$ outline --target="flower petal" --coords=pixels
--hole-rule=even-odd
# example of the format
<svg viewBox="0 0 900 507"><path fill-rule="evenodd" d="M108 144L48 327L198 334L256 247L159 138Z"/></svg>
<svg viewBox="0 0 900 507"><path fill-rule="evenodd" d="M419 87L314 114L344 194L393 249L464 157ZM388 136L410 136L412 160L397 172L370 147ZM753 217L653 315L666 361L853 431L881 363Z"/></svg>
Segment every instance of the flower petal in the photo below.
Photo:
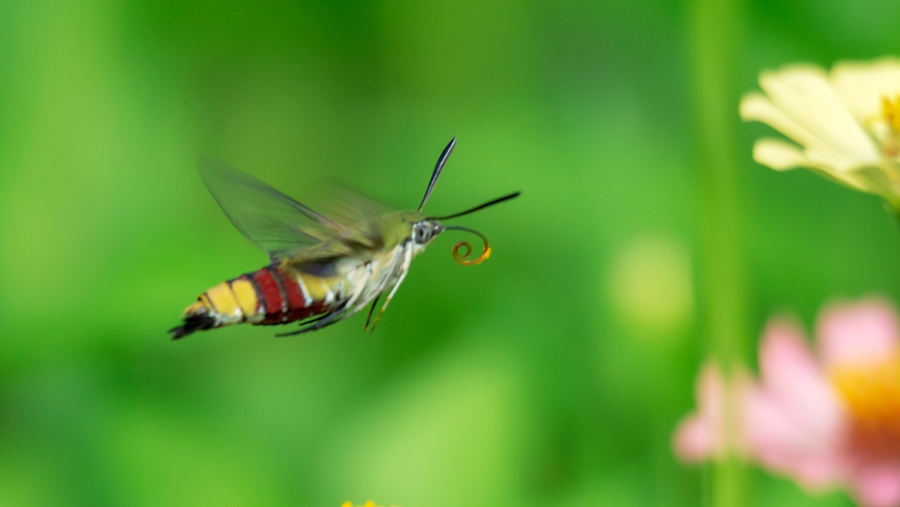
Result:
<svg viewBox="0 0 900 507"><path fill-rule="evenodd" d="M809 131L800 125L778 108L764 95L757 92L749 92L742 97L739 107L739 112L742 119L746 121L759 121L767 124L799 143L805 146L812 144L823 144L821 140Z"/></svg>
<svg viewBox="0 0 900 507"><path fill-rule="evenodd" d="M862 507L896 507L900 502L900 463L892 463L866 467L858 471L853 483L856 497Z"/></svg>
<svg viewBox="0 0 900 507"><path fill-rule="evenodd" d="M873 141L852 116L840 96L831 86L823 70L817 67L803 65L785 67L776 72L765 72L760 77L760 84L774 105L801 127L812 134L822 142L858 164L876 164L880 159L880 155Z"/></svg>
<svg viewBox="0 0 900 507"><path fill-rule="evenodd" d="M844 413L839 400L831 385L816 363L809 346L804 339L802 330L792 321L782 318L771 321L766 328L760 350L760 365L763 388L772 401L780 406L784 417L803 430L811 442L803 446L832 446L838 440L843 424Z"/></svg>
<svg viewBox="0 0 900 507"><path fill-rule="evenodd" d="M740 105L740 112L742 119L760 121L770 125L805 147L807 160L797 164L807 167L819 167L838 174L852 170L860 165L860 161L848 157L831 147L818 137L788 116L763 95L756 93L749 93L744 95ZM771 164L765 159L756 158L756 149L753 156L757 162L781 170L790 167L780 167Z"/></svg>
<svg viewBox="0 0 900 507"><path fill-rule="evenodd" d="M711 362L703 367L698 377L695 396L698 404L697 412L688 416L679 424L675 434L673 445L677 456L688 462L697 462L719 456L724 453L727 445L724 440L722 431L725 390L725 385L723 377L717 366Z"/></svg>
<svg viewBox="0 0 900 507"><path fill-rule="evenodd" d="M831 83L858 122L863 124L874 115L880 112L883 98L888 98L892 100L900 94L900 59L890 57L868 62L840 62L833 67L830 76Z"/></svg>
<svg viewBox="0 0 900 507"><path fill-rule="evenodd" d="M879 298L871 298L858 303L833 303L825 307L820 315L818 322L819 350L825 367L864 365L880 362L898 352L898 332L900 328L896 311L889 301Z"/></svg>
<svg viewBox="0 0 900 507"><path fill-rule="evenodd" d="M793 420L787 407L772 396L759 388L745 390L743 398L743 425L748 442L750 454L766 468L791 475L809 488L819 489L842 481L846 475L845 461L834 441L826 441L812 437L805 427Z"/></svg>
<svg viewBox="0 0 900 507"><path fill-rule="evenodd" d="M846 460L840 445L845 425L845 414L835 394L817 364L798 324L791 319L775 318L766 327L760 351L761 382L742 389L743 430L748 441L749 453L767 468L791 475L806 486L817 489L842 481L846 474Z"/></svg>
<svg viewBox="0 0 900 507"><path fill-rule="evenodd" d="M883 176L878 170L869 166L857 168L853 170L838 170L834 169L853 162L830 149L819 150L814 148L810 148L803 152L795 145L776 139L764 138L759 140L754 144L753 157L756 162L779 171L788 170L799 167L806 167L823 176L851 188L884 196L890 200L892 195L889 183L883 182Z"/></svg>
<svg viewBox="0 0 900 507"><path fill-rule="evenodd" d="M683 461L691 463L698 463L709 459L714 456L715 438L713 429L700 415L688 416L681 421L676 429L673 444L675 454Z"/></svg>
<svg viewBox="0 0 900 507"><path fill-rule="evenodd" d="M781 140L768 138L758 140L754 145L753 150L753 159L758 163L779 171L793 169L799 167L807 167L811 166L811 162L796 145Z"/></svg>

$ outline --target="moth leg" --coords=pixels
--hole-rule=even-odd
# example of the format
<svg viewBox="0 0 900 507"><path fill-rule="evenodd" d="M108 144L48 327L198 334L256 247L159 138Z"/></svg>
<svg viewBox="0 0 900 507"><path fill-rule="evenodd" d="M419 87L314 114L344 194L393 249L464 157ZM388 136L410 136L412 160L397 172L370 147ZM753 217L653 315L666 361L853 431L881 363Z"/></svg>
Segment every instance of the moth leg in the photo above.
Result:
<svg viewBox="0 0 900 507"><path fill-rule="evenodd" d="M411 249L407 249L405 252L404 258L400 267L400 274L396 282L387 297L385 302L376 318L375 319L369 332L373 333L375 328L380 320L380 319L385 312L390 302L407 275L412 258Z"/></svg>
<svg viewBox="0 0 900 507"><path fill-rule="evenodd" d="M334 312L309 322L308 324L295 331L275 334L275 337L287 337L302 334L321 329L329 325L340 321L341 312Z"/></svg>
<svg viewBox="0 0 900 507"><path fill-rule="evenodd" d="M324 328L329 325L341 321L346 315L345 310L348 302L346 300L332 311L326 314L307 321L302 324L300 329L291 332L275 334L276 337L283 337L292 336Z"/></svg>
<svg viewBox="0 0 900 507"><path fill-rule="evenodd" d="M406 270L400 276L398 280L387 297L386 300L379 313L376 317L369 331L371 333L373 333L377 325L399 287L403 281L406 275Z"/></svg>
<svg viewBox="0 0 900 507"><path fill-rule="evenodd" d="M368 330L369 326L375 307L376 307L381 296L381 294L378 294L373 301L368 313L364 327L364 332Z"/></svg>
<svg viewBox="0 0 900 507"><path fill-rule="evenodd" d="M298 324L302 327L319 321L324 319L330 315L330 311L329 313L322 314L302 321Z"/></svg>

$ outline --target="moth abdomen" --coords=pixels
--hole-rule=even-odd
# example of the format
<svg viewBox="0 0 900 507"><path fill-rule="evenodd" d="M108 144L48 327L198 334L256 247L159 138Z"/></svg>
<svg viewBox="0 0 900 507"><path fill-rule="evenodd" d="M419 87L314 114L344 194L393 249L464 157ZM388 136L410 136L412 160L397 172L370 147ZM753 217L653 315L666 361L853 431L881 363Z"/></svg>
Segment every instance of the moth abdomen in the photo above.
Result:
<svg viewBox="0 0 900 507"><path fill-rule="evenodd" d="M304 287L302 275L285 270L274 264L233 279L222 282L200 295L196 301L185 309L183 325L170 329L173 339L179 339L191 333L240 323L250 323L256 325L276 325L290 323L327 312L329 307L325 301L312 298Z"/></svg>

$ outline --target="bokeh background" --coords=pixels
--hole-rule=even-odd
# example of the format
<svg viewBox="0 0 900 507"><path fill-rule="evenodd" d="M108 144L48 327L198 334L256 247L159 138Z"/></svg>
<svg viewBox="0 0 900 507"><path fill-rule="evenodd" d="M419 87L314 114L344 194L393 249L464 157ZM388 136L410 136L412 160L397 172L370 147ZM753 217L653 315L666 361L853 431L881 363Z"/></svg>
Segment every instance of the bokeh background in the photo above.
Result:
<svg viewBox="0 0 900 507"><path fill-rule="evenodd" d="M702 186L698 178L692 4L657 0L529 2L498 0L429 2L8 0L0 9L0 506L337 506L346 500L413 507L488 506L694 506L703 498L705 471L677 463L670 448L671 429L691 406L694 374L705 355L700 235ZM275 339L271 328L234 327L170 342L166 333L197 294L220 281L260 267L267 258L232 228L195 172L198 154L209 154L255 175L303 201L323 179L342 182L401 209L417 205L437 155L454 134L460 142L429 204L432 213L449 213L516 189L524 195L515 201L458 221L485 232L495 249L491 260L476 267L460 267L449 256L454 238L441 237L419 258L375 335L361 333L364 315L312 335ZM895 0L750 0L738 4L732 46L738 193L732 227L740 244L749 359L759 330L772 311L791 311L810 325L823 301L872 293L900 297L900 235L876 198L852 192L805 172L778 174L751 161L750 142L769 128L738 123L737 97L755 87L757 71L795 61L820 63L900 53ZM851 505L841 492L809 497L789 481L751 470L746 505Z"/></svg>

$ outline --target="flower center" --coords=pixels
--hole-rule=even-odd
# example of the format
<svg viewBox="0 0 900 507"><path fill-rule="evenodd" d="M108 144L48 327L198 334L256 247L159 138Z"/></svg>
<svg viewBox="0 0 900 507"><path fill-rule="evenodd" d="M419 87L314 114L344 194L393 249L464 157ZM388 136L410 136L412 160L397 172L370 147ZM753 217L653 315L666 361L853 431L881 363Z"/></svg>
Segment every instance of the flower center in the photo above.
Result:
<svg viewBox="0 0 900 507"><path fill-rule="evenodd" d="M875 114L867 120L866 125L869 131L881 148L884 155L890 159L896 161L900 161L900 95L896 95L893 100L888 96L882 97L881 108L880 114Z"/></svg>
<svg viewBox="0 0 900 507"><path fill-rule="evenodd" d="M831 373L831 379L851 416L848 445L854 450L867 457L900 457L900 354L873 365L856 365L837 368Z"/></svg>
<svg viewBox="0 0 900 507"><path fill-rule="evenodd" d="M889 97L882 97L882 115L885 121L894 133L900 132L900 95L898 95L892 103Z"/></svg>

